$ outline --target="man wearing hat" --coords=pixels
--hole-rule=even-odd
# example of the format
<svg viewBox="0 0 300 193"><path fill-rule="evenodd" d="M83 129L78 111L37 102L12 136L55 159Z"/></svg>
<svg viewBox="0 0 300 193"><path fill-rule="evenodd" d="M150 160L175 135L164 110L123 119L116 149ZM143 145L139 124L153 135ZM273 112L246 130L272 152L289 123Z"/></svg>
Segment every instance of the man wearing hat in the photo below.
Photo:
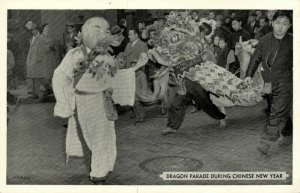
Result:
<svg viewBox="0 0 300 193"><path fill-rule="evenodd" d="M114 45L110 47L114 50L113 51L112 55L113 55L117 56L119 53L124 52L127 45L129 41L128 40L125 36L124 38L123 31L125 30L121 28L117 25L111 28L111 34L114 36L116 36L116 39L119 44L118 45Z"/></svg>
<svg viewBox="0 0 300 193"><path fill-rule="evenodd" d="M37 99L38 99L39 89L40 84L41 86L41 80L43 77L43 66L41 63L41 58L40 53L41 55L40 48L40 42L41 42L39 30L37 25L33 23L32 23L28 29L31 30L32 35L33 35L31 39L30 40L30 46L27 58L27 63L26 61L27 67L27 81L28 93L33 95L28 98Z"/></svg>
<svg viewBox="0 0 300 193"><path fill-rule="evenodd" d="M77 33L75 30L75 26L74 23L69 21L68 23L67 21L66 28L66 33L63 34L64 50L65 54L66 53L71 49L76 47L76 41L75 36L76 38L78 34Z"/></svg>

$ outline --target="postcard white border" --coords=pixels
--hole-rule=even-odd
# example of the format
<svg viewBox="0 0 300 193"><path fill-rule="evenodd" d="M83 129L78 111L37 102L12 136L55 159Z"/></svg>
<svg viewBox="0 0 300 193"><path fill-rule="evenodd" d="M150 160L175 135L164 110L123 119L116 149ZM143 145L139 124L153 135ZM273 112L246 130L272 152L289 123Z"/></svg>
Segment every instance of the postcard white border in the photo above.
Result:
<svg viewBox="0 0 300 193"><path fill-rule="evenodd" d="M1 113L0 142L0 193L16 193L21 192L27 193L31 192L40 193L50 192L65 193L69 192L76 193L92 192L119 193L172 193L176 192L181 193L214 193L221 192L228 193L247 192L251 193L255 192L264 193L270 192L275 193L295 193L300 192L300 176L298 171L300 171L300 149L299 145L300 133L300 122L295 119L299 116L300 99L299 88L300 78L299 61L300 45L299 36L300 4L300 0L250 0L246 1L238 0L176 0L169 1L159 0L122 0L87 0L89 1L80 0L0 0L0 20L1 24L0 33L0 59L1 63L0 78L0 84L2 92L0 94L0 109ZM6 48L7 26L7 9L291 9L295 12L293 14L294 44L294 100L293 104L294 130L293 159L293 185L224 185L184 185L140 186L133 185L127 186L123 185L107 186L90 186L86 185L82 186L78 185L74 186L52 185L6 185L6 91Z"/></svg>

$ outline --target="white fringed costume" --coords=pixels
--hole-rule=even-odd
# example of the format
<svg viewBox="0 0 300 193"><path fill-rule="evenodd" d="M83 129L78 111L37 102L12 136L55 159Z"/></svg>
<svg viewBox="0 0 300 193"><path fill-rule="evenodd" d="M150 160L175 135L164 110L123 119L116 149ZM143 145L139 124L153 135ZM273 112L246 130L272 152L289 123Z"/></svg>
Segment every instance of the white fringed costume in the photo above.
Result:
<svg viewBox="0 0 300 193"><path fill-rule="evenodd" d="M99 81L89 73L85 73L81 78L75 88L73 87L74 77L73 71L79 62L83 61L84 57L82 50L78 47L68 52L59 67L55 70L53 80L53 88L56 99L56 104L54 110L54 115L63 118L69 118L66 140L66 148L67 160L69 156L83 156L82 144L78 137L76 120L75 117L78 117L78 121L83 134L84 139L92 153L91 164L91 171L90 176L98 178L106 176L108 172L113 170L114 165L116 158L116 137L114 127L114 121L107 120L104 104L103 95L103 91L110 87L114 90L112 97L115 103L122 105L133 105L135 93L135 73L132 69L118 70L114 78L108 75L104 75ZM104 55L99 55L95 61L101 61L114 62L110 56ZM79 95L77 91L81 91Z"/></svg>

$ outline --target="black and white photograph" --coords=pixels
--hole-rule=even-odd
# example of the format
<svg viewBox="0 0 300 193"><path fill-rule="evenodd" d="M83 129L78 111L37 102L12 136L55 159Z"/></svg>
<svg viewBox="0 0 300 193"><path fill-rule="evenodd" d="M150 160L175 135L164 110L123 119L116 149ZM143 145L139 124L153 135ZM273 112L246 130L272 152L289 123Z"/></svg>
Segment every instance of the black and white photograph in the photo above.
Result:
<svg viewBox="0 0 300 193"><path fill-rule="evenodd" d="M4 185L11 187L18 185L67 185L99 188L121 185L174 185L180 187L213 185L217 187L232 185L269 185L274 188L279 185L293 186L297 181L294 156L299 152L293 147L298 140L294 135L293 101L294 97L293 86L296 76L294 70L294 56L298 54L294 39L296 31L297 14L294 8L279 6L248 8L234 6L230 8L216 5L212 8L190 7L182 6L149 8L145 6L137 7L109 7L112 2L107 2L108 8L93 6L87 9L81 8L51 7L35 8L9 7L2 11L6 15L1 26L6 25L6 35L1 34L3 45L1 49L8 56L3 61L2 70L7 75L2 79L6 93L6 116L1 116L6 126L1 133L6 142L3 149L5 157Z"/></svg>

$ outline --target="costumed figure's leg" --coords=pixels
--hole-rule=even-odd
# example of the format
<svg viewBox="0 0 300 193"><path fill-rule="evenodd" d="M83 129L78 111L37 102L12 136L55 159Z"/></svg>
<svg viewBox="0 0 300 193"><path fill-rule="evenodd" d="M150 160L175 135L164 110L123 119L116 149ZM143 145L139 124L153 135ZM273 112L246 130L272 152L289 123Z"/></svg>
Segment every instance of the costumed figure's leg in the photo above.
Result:
<svg viewBox="0 0 300 193"><path fill-rule="evenodd" d="M292 141L293 129L292 117L290 116L283 130L282 130L280 138L277 141L278 145L287 145L291 144Z"/></svg>
<svg viewBox="0 0 300 193"><path fill-rule="evenodd" d="M165 135L169 134L174 133L179 129L184 119L186 111L188 105L191 100L190 96L186 95L181 95L177 93L174 98L169 111L168 118L167 128L161 132L163 133L161 134Z"/></svg>
<svg viewBox="0 0 300 193"><path fill-rule="evenodd" d="M143 122L144 120L145 114L142 103L140 102L142 101L136 100L133 107L133 110L136 117L136 122Z"/></svg>
<svg viewBox="0 0 300 193"><path fill-rule="evenodd" d="M84 156L88 151L85 150L88 150L87 146L84 140L78 119L77 113L75 113L74 116L70 117L68 121L67 131L66 138L66 153L67 157L66 160L66 164L68 164L69 158L71 156L85 157L87 161L88 159L87 165L89 165L90 161L87 156ZM85 148L84 150L82 149Z"/></svg>
<svg viewBox="0 0 300 193"><path fill-rule="evenodd" d="M76 105L78 116L79 123L81 128L84 139L92 154L91 159L91 167L90 178L95 179L104 178L109 172L113 170L116 158L116 138L114 126L114 121L107 120L103 98L103 93L87 95L76 95Z"/></svg>
<svg viewBox="0 0 300 193"><path fill-rule="evenodd" d="M201 85L195 82L194 82L187 79L185 81L185 85L188 93L190 94L192 98L198 106L202 109L210 116L215 119L220 120L225 119L225 114L220 111L216 105L214 105L209 96L210 93L204 90Z"/></svg>
<svg viewBox="0 0 300 193"><path fill-rule="evenodd" d="M190 113L196 113L198 110L198 108L195 102L192 100L192 102L191 107L192 107L190 111Z"/></svg>
<svg viewBox="0 0 300 193"><path fill-rule="evenodd" d="M144 120L145 115L145 111L143 107L143 104L149 105L154 104L157 100L157 96L148 88L148 84L146 75L143 70L139 70L135 72L136 76L136 81L135 79L136 85L136 90L135 103L133 108L136 118L136 122L143 122Z"/></svg>
<svg viewBox="0 0 300 193"><path fill-rule="evenodd" d="M159 77L153 80L154 90L153 95L156 96L157 99L161 101L161 113L163 114L167 113L165 111L166 104L167 106L168 91L169 73L170 72L166 72L166 73Z"/></svg>
<svg viewBox="0 0 300 193"><path fill-rule="evenodd" d="M161 112L164 116L166 113L166 109L165 111L167 104L167 93L166 93L161 100Z"/></svg>
<svg viewBox="0 0 300 193"><path fill-rule="evenodd" d="M225 118L220 120L220 127L226 127L226 116ZM222 112L225 116L226 114L225 107L219 106L217 106L221 113Z"/></svg>
<svg viewBox="0 0 300 193"><path fill-rule="evenodd" d="M271 143L277 141L275 140L281 139L277 142L281 143L282 139L287 139L284 137L289 137L291 143L292 138L287 136L284 136L280 133L285 133L286 135L286 130L283 132L284 128L288 125L287 123L290 118L290 113L292 105L292 84L290 83L286 84L282 83L272 83L272 93L273 99L272 97L271 111L270 115L268 117L268 123L261 135L261 139L257 149L258 150L263 153L268 153L270 149L270 145Z"/></svg>

